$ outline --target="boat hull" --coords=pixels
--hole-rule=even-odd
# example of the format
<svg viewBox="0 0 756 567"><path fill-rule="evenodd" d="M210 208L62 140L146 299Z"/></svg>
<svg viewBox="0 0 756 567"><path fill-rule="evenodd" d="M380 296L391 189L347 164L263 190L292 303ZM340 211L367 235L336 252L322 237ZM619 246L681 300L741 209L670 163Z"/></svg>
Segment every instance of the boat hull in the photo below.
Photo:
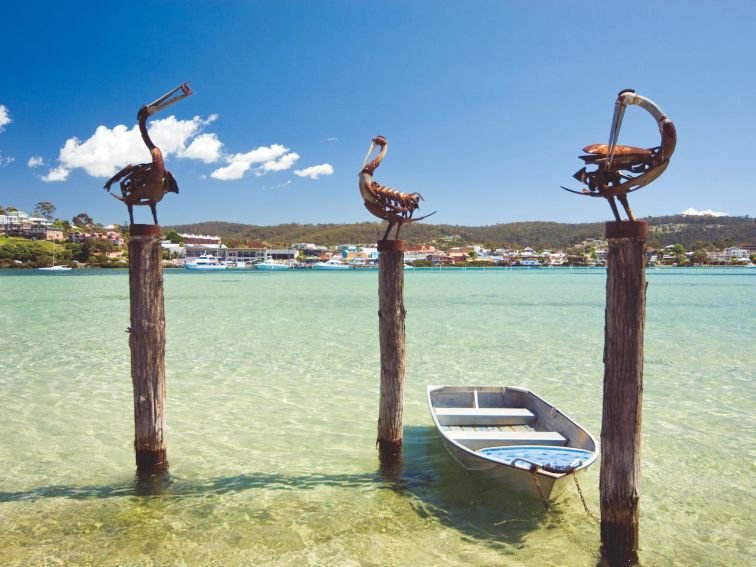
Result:
<svg viewBox="0 0 756 567"><path fill-rule="evenodd" d="M536 473L542 494L539 494L533 472L515 467L510 467L483 457L475 453L463 450L457 445L442 435L442 441L448 453L465 469L480 475L489 481L513 491L525 494L534 498L542 498L547 501L555 499L564 492L570 482L569 475L563 475L559 478L549 475Z"/></svg>
<svg viewBox="0 0 756 567"><path fill-rule="evenodd" d="M336 271L347 270L351 269L348 265L329 265L323 264L321 265L315 264L312 269L315 270L325 270Z"/></svg>
<svg viewBox="0 0 756 567"><path fill-rule="evenodd" d="M192 265L185 265L185 269L200 271L205 271L224 270L228 268L224 265L202 265L198 266Z"/></svg>
<svg viewBox="0 0 756 567"><path fill-rule="evenodd" d="M428 403L432 417L446 450L464 468L508 489L540 499L546 502L559 496L574 481L569 478L587 469L598 458L597 441L585 430L556 408L527 389L507 387L428 386ZM537 464L531 454L547 456L543 462ZM567 461L555 467L560 453Z"/></svg>
<svg viewBox="0 0 756 567"><path fill-rule="evenodd" d="M256 270L271 271L276 271L287 270L291 268L287 265L279 264L274 265L270 264L260 264L256 265Z"/></svg>

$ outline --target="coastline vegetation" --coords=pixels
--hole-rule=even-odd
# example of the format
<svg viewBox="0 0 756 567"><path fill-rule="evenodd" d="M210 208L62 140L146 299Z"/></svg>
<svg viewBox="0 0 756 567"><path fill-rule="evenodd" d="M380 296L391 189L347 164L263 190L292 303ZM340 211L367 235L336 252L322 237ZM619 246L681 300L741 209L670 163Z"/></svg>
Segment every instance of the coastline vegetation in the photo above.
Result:
<svg viewBox="0 0 756 567"><path fill-rule="evenodd" d="M537 221L539 222L520 222L474 227L470 226L421 223L408 225L403 233L404 240L410 244L431 244L444 247L480 244L487 248L499 248L503 247L545 249L568 248L587 239L602 239L606 228L603 222L575 224ZM385 230L385 224L374 222L343 224L305 224L291 223L272 226L263 226L215 221L163 227L166 232L208 234L221 236L226 244L263 243L278 247L298 242L311 242L327 246L345 243L368 243L377 241ZM659 248L680 243L686 250L713 250L746 243L756 243L756 219L749 217L725 217L673 215L641 219L650 223L649 248Z"/></svg>
<svg viewBox="0 0 756 567"><path fill-rule="evenodd" d="M88 267L113 268L123 268L128 266L126 257L116 258L109 257L107 253L115 251L119 248L109 241L92 239L87 239L81 243L61 243L12 237L0 237L0 268L24 268L33 269L53 265L53 251L55 255L55 264L73 267L84 265Z"/></svg>
<svg viewBox="0 0 756 567"><path fill-rule="evenodd" d="M569 266L585 265L597 257L594 248L577 245L581 242L604 239L604 223L572 224L540 221L510 223L476 227L472 226L420 223L407 226L403 239L410 245L429 245L441 250L476 245L490 250L505 249L563 250ZM73 241L56 242L0 235L0 268L38 268L52 265L54 254L55 264L75 267L128 267L127 248L104 238L89 238L103 232L105 228L85 212L75 215L71 220L53 219L56 207L50 202L39 202L34 209L34 214L47 219L53 227L61 229L65 239ZM677 265L684 266L728 264L711 260L707 252L756 243L756 219L748 217L673 216L647 217L650 228L647 244L650 250L661 251ZM371 222L344 224L307 224L291 223L272 226L261 226L215 221L163 227L164 238L174 243L183 244L181 233L210 234L220 236L225 245L231 247L286 247L298 242L309 242L328 247L346 243L365 244L376 242L386 229L383 223ZM493 263L476 258L475 252L471 252L468 260L455 262L456 267L491 267ZM111 225L107 227L128 240L128 226ZM18 210L11 206L0 206L0 214ZM415 267L431 266L430 262L417 261Z"/></svg>

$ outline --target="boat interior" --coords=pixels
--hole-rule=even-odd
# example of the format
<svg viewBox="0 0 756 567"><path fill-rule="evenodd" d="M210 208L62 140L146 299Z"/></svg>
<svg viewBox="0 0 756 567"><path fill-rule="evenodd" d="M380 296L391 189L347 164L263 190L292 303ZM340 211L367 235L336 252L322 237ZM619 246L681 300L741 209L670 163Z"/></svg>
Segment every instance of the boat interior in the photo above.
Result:
<svg viewBox="0 0 756 567"><path fill-rule="evenodd" d="M595 443L591 436L559 410L528 390L514 387L442 387L429 390L430 403L441 431L449 439L475 452L486 448L519 445L566 447L581 449L592 452L596 450Z"/></svg>

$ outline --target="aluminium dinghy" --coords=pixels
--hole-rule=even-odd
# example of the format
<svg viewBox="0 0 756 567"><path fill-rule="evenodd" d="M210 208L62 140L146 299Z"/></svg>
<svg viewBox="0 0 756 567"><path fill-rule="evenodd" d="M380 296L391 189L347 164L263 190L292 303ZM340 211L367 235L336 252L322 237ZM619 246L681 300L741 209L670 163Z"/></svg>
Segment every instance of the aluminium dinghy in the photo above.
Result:
<svg viewBox="0 0 756 567"><path fill-rule="evenodd" d="M569 477L589 467L598 457L597 442L591 434L554 406L527 389L515 387L448 386L428 386L427 391L430 413L446 447L455 460L468 470L478 472L510 489L540 498L545 504L563 491L570 481Z"/></svg>

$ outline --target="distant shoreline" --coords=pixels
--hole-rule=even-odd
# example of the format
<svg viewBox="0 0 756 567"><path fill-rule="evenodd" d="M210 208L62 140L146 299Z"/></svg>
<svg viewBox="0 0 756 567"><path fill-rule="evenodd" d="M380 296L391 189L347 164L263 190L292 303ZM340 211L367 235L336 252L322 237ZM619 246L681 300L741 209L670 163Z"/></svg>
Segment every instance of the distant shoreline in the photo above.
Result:
<svg viewBox="0 0 756 567"><path fill-rule="evenodd" d="M455 266L421 267L412 267L406 272L435 272L474 271L535 271L539 272L560 271L606 271L606 266ZM108 273L128 272L128 267L109 267L93 266L91 267L78 267L66 272L41 272L37 269L32 267L10 267L0 268L0 275L10 273L46 275L69 275L83 272ZM702 270L746 270L756 266L752 265L719 265L679 266L662 265L658 266L647 266L645 271L670 270L683 270L687 271ZM217 271L209 272L187 270L183 267L165 266L164 272L197 273L258 273L273 273L268 271L257 270L253 268L230 268L221 272ZM377 272L379 267L361 267L338 271L339 273L350 272ZM323 273L321 271L308 268L289 269L274 273L311 272ZM756 270L752 270L755 275Z"/></svg>

